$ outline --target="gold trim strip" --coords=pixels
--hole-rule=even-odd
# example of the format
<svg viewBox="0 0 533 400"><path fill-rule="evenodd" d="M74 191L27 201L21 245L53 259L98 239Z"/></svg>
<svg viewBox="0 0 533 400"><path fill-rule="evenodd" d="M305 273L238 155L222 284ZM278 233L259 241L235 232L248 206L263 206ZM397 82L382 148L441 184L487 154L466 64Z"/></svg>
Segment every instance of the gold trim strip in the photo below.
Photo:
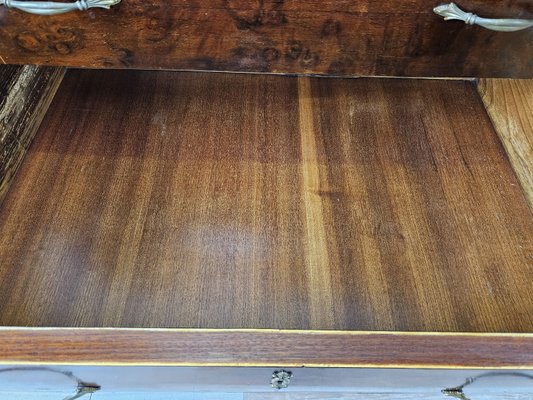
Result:
<svg viewBox="0 0 533 400"><path fill-rule="evenodd" d="M489 332L436 332L430 331L426 332L418 331L367 331L333 330L296 330L274 329L253 329L231 328L214 329L208 328L128 328L106 327L11 327L1 326L0 331L50 331L54 330L61 331L97 331L140 332L203 333L269 333L288 334L311 335L351 335L355 336L362 335L419 336L449 336L466 337L470 336L479 337L504 337L533 338L533 333Z"/></svg>

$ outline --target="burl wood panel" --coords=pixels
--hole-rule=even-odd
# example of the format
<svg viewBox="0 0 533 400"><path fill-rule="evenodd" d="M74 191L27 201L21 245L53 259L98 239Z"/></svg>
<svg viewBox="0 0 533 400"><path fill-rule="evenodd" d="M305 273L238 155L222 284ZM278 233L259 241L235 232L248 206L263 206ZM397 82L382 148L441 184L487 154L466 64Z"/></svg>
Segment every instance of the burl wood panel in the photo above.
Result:
<svg viewBox="0 0 533 400"><path fill-rule="evenodd" d="M467 26L462 22L445 22L431 10L444 1L432 0L393 0L381 1L359 0L170 0L164 1L124 0L111 10L92 10L48 17L34 16L0 7L0 60L9 63L28 63L106 68L147 68L240 71L340 75L451 76L533 77L533 29L511 33L493 32L479 27ZM533 18L533 0L461 0L460 7L485 17Z"/></svg>
<svg viewBox="0 0 533 400"><path fill-rule="evenodd" d="M533 210L533 80L482 79L478 87L486 107L498 134L506 150L511 162L529 202L531 210Z"/></svg>
<svg viewBox="0 0 533 400"><path fill-rule="evenodd" d="M61 68L56 68L29 66L0 66L0 204L8 189L9 185L27 150L62 79L65 70Z"/></svg>
<svg viewBox="0 0 533 400"><path fill-rule="evenodd" d="M0 325L326 329L437 331L533 332L533 217L473 83L458 81L351 80L294 78L268 76L120 71L69 71L0 211Z"/></svg>
<svg viewBox="0 0 533 400"><path fill-rule="evenodd" d="M117 329L61 328L47 329L41 328L1 328L0 333L0 363L15 363L105 365L243 366L300 367L427 368L477 368L522 369L533 369L533 334L445 334L386 332L340 332L336 331L206 330Z"/></svg>

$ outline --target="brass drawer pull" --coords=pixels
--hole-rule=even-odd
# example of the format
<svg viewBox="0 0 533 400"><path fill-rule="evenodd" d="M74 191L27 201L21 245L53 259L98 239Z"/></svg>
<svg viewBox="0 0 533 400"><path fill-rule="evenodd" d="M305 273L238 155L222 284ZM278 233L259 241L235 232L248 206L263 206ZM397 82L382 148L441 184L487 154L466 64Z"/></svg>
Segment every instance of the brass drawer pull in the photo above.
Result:
<svg viewBox="0 0 533 400"><path fill-rule="evenodd" d="M6 368L0 369L0 373L21 372L30 372L41 371L55 373L63 375L77 383L76 392L72 395L67 396L62 400L73 400L78 399L87 395L92 396L92 394L100 390L102 388L98 385L93 383L89 383L85 382L73 374L72 372L59 370L47 367L12 367L10 368Z"/></svg>
<svg viewBox="0 0 533 400"><path fill-rule="evenodd" d="M455 387L443 389L441 392L446 396L461 400L470 400L470 398L466 396L463 390L467 386L472 384L476 381L483 378L495 377L504 376L509 376L521 378L525 378L531 380L533 379L533 375L525 373L519 372L487 372L474 377L468 377L463 384Z"/></svg>
<svg viewBox="0 0 533 400"><path fill-rule="evenodd" d="M432 10L438 15L444 17L445 20L459 20L464 22L469 25L478 25L490 30L497 31L510 32L517 31L533 27L533 20L517 19L492 19L479 17L475 14L466 12L461 9L454 3L447 4L444 4L436 7Z"/></svg>
<svg viewBox="0 0 533 400"><path fill-rule="evenodd" d="M0 5L3 5L8 8L12 8L38 15L55 15L77 10L84 11L90 8L102 8L107 9L117 4L122 0L78 0L75 2L68 3L43 1L29 1L7 0L0 0Z"/></svg>

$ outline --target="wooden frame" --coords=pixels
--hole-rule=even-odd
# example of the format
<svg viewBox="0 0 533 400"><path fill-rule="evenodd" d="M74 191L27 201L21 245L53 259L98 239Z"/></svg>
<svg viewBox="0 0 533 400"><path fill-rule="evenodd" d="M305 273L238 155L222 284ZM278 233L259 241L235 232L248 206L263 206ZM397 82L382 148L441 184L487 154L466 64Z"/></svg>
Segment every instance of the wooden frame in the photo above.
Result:
<svg viewBox="0 0 533 400"><path fill-rule="evenodd" d="M5 66L0 69L0 196L0 202L9 188L10 183L22 161L27 149L32 141L49 106L61 82L65 72L64 68L39 67L35 66Z"/></svg>
<svg viewBox="0 0 533 400"><path fill-rule="evenodd" d="M231 366L338 367L420 368L460 368L533 369L533 334L495 334L323 331L242 330L164 329L65 328L1 328L0 333L0 364L15 363L109 365Z"/></svg>

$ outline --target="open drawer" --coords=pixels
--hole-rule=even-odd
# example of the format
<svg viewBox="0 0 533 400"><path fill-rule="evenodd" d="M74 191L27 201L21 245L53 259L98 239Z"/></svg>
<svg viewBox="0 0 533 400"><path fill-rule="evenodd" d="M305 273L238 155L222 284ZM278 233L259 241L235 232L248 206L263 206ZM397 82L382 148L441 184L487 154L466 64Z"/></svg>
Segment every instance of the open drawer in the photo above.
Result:
<svg viewBox="0 0 533 400"><path fill-rule="evenodd" d="M21 392L49 388L42 396L60 392L64 379L79 386L80 394L96 390L92 398L169 398L179 391L249 392L246 399L359 398L443 398L442 388L457 388L448 394L485 398L527 398L532 392L533 344L533 217L522 187L472 81L373 79L329 79L227 74L70 70L66 75L23 162L0 207L0 355L2 389ZM275 393L273 386L280 386L287 394ZM463 383L473 392L460 393Z"/></svg>

